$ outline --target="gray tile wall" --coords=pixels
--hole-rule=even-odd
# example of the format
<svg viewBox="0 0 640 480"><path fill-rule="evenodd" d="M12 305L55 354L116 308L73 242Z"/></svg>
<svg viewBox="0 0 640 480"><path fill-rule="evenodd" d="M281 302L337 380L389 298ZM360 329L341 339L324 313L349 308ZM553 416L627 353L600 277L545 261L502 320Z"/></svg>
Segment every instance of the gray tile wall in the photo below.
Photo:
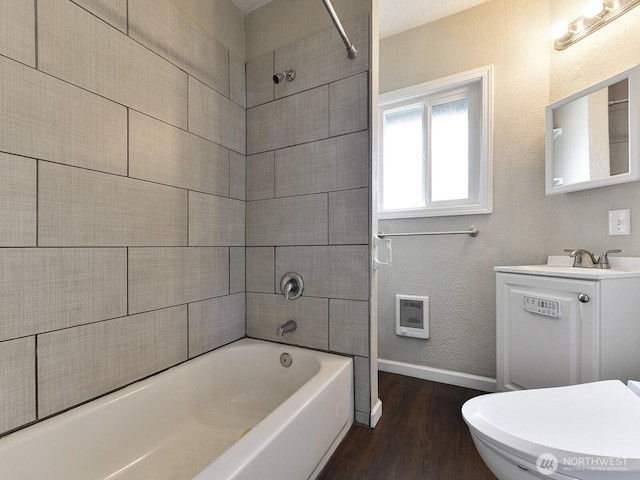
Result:
<svg viewBox="0 0 640 480"><path fill-rule="evenodd" d="M355 358L355 386L356 421L368 424L370 404L369 343L369 196L369 100L368 17L345 21L345 27L356 45L363 46L356 61L349 60L335 30L329 29L255 59L247 63L247 172L246 241L247 335L349 355ZM306 283L302 297L285 303L279 289L280 277L288 271L299 272ZM273 86L273 73L291 68L297 71L296 80ZM296 320L298 326L296 331L283 337L276 337L276 326L290 319Z"/></svg>
<svg viewBox="0 0 640 480"><path fill-rule="evenodd" d="M245 63L164 0L11 0L0 2L0 357L0 435L110 391L232 341L245 335Z"/></svg>
<svg viewBox="0 0 640 480"><path fill-rule="evenodd" d="M6 0L0 3L0 52L20 62L33 67L35 66L35 24L34 20L35 10L35 3L21 0Z"/></svg>
<svg viewBox="0 0 640 480"><path fill-rule="evenodd" d="M344 22L361 51L357 61L349 61L332 28L248 63L234 55L165 0L9 0L0 4L0 265L0 434L16 429L235 340L246 335L354 356L357 420L368 424L369 408L369 124L368 17ZM287 270L299 271L308 283L302 298L285 304L278 291L279 277ZM299 81L275 87L271 79L276 67L297 69ZM289 317L298 321L298 330L285 338L275 338L275 327Z"/></svg>

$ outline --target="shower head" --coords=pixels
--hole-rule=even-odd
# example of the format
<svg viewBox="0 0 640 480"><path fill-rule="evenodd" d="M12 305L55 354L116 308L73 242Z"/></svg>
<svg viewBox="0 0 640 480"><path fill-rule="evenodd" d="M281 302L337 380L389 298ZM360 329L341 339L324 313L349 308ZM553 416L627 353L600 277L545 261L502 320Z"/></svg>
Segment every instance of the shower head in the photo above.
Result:
<svg viewBox="0 0 640 480"><path fill-rule="evenodd" d="M283 72L274 74L273 76L273 80L275 84L277 84L281 83L285 79L288 81L292 81L296 78L296 73L294 69L290 69Z"/></svg>

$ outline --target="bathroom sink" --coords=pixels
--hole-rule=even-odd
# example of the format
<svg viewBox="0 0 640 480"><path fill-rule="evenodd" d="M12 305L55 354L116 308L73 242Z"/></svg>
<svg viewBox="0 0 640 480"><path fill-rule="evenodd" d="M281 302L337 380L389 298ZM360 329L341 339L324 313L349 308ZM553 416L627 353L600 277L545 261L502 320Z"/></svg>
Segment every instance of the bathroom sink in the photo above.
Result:
<svg viewBox="0 0 640 480"><path fill-rule="evenodd" d="M538 265L512 266L497 266L493 269L498 272L514 273L545 276L574 278L583 279L596 280L608 278L617 278L640 277L640 257L609 257L611 269L583 268L573 267L573 258L566 256L548 256L548 264Z"/></svg>

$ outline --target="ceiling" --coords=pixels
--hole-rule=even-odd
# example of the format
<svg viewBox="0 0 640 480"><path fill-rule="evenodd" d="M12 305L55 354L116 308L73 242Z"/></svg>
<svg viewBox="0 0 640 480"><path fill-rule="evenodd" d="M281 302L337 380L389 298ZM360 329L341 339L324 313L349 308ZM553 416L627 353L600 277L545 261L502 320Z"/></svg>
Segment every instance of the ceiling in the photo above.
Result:
<svg viewBox="0 0 640 480"><path fill-rule="evenodd" d="M482 3L489 0L379 0L380 16L380 37L385 38L450 15ZM272 0L232 0L235 5L245 13L249 13Z"/></svg>
<svg viewBox="0 0 640 480"><path fill-rule="evenodd" d="M489 0L379 0L379 4L380 14L379 18L380 30L380 37L385 38L453 14L485 2Z"/></svg>

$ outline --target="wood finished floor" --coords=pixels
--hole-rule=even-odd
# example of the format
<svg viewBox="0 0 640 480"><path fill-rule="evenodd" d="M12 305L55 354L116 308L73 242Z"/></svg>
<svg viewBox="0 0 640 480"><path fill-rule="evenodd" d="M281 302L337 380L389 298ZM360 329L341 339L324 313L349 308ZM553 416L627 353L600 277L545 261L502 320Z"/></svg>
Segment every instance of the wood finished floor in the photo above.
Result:
<svg viewBox="0 0 640 480"><path fill-rule="evenodd" d="M383 404L383 414L375 430L359 426L353 426L319 476L318 480L495 480L495 476L486 467L475 448L460 410L465 401L484 392L388 373L379 372L379 395Z"/></svg>

